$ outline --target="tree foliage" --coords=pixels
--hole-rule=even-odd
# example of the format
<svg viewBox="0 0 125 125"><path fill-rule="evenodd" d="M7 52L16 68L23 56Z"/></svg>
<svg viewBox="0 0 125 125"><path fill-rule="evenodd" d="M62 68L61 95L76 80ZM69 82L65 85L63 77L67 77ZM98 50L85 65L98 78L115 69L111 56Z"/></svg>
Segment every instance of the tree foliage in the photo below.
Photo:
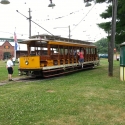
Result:
<svg viewBox="0 0 125 125"><path fill-rule="evenodd" d="M116 30L115 39L117 44L120 44L125 41L125 20L124 22L125 16L125 0L117 0L117 13L116 26ZM105 2L110 3L108 6L108 8L101 14L100 15L101 17L105 19L112 18L112 3L111 5L112 0L96 0L97 3L101 3ZM111 31L111 26L112 28L111 21L107 22L98 24L99 27L103 29L104 29L105 32L108 33ZM108 39L110 40L110 33Z"/></svg>
<svg viewBox="0 0 125 125"><path fill-rule="evenodd" d="M109 40L107 38L103 38L98 41L94 43L97 47L98 49L98 53L101 54L108 54L108 44ZM120 49L120 45L119 44L115 44L115 47L118 53L119 53Z"/></svg>
<svg viewBox="0 0 125 125"><path fill-rule="evenodd" d="M98 53L103 54L108 54L108 39L104 38L100 39L99 41L95 42L95 46L96 45L98 49Z"/></svg>

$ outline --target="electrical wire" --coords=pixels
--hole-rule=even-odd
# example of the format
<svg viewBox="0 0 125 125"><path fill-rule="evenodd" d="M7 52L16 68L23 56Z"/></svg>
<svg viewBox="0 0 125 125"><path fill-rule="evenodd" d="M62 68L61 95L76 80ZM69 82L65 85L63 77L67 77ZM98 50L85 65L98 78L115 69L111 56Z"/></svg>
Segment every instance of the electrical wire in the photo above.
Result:
<svg viewBox="0 0 125 125"><path fill-rule="evenodd" d="M44 28L32 20L31 19L31 17L30 20L35 24L46 31L53 36L54 36L54 35ZM17 10L16 9L17 12L28 19L29 19L28 17L27 17L21 13Z"/></svg>
<svg viewBox="0 0 125 125"><path fill-rule="evenodd" d="M91 11L94 7L96 4L94 4L94 5L87 13L79 22L80 23L77 23L73 29L70 31L72 31L80 24Z"/></svg>

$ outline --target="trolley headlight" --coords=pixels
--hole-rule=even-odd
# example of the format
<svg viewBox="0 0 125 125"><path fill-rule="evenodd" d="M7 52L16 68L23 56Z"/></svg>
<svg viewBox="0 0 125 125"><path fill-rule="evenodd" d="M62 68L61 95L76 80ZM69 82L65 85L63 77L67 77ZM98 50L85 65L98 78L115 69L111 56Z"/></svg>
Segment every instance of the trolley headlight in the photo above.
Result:
<svg viewBox="0 0 125 125"><path fill-rule="evenodd" d="M25 61L25 64L28 65L30 63L27 61Z"/></svg>

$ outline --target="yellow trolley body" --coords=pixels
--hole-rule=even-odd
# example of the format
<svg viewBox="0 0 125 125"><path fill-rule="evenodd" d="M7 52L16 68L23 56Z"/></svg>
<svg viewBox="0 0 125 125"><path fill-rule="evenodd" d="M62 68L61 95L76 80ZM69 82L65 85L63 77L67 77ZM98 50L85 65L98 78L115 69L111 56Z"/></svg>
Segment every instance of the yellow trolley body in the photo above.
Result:
<svg viewBox="0 0 125 125"><path fill-rule="evenodd" d="M39 37L37 36L35 36L31 39L25 40L19 43L22 44L26 44L27 46L27 54L20 56L20 59L19 70L21 73L22 74L34 75L39 76L47 76L47 74L51 74L48 76L51 76L55 74L58 75L58 74L62 74L67 71L68 73L70 69L71 71L71 72L79 70L81 70L81 68L78 63L78 56L76 53L75 55L73 54L78 52L76 51L80 51L82 49L84 52L84 62L85 68L91 68L95 66L95 65L99 65L99 60L96 46L89 42L82 41L78 40L70 40L65 38L59 37L54 37L47 35L39 35L45 38L41 39L35 39ZM34 47L34 50L31 50L32 47Z"/></svg>

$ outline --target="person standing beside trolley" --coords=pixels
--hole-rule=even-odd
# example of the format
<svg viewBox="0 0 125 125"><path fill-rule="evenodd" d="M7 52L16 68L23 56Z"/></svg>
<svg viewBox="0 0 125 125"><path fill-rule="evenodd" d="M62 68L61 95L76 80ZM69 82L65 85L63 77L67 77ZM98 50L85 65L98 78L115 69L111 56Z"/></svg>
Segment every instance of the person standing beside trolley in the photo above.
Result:
<svg viewBox="0 0 125 125"><path fill-rule="evenodd" d="M11 56L10 55L7 61L6 67L8 72L8 80L10 81L14 81L12 80L13 68L13 64Z"/></svg>
<svg viewBox="0 0 125 125"><path fill-rule="evenodd" d="M84 54L82 50L79 50L81 51L77 53L79 57L79 64L83 65L82 66L83 69L84 58Z"/></svg>

